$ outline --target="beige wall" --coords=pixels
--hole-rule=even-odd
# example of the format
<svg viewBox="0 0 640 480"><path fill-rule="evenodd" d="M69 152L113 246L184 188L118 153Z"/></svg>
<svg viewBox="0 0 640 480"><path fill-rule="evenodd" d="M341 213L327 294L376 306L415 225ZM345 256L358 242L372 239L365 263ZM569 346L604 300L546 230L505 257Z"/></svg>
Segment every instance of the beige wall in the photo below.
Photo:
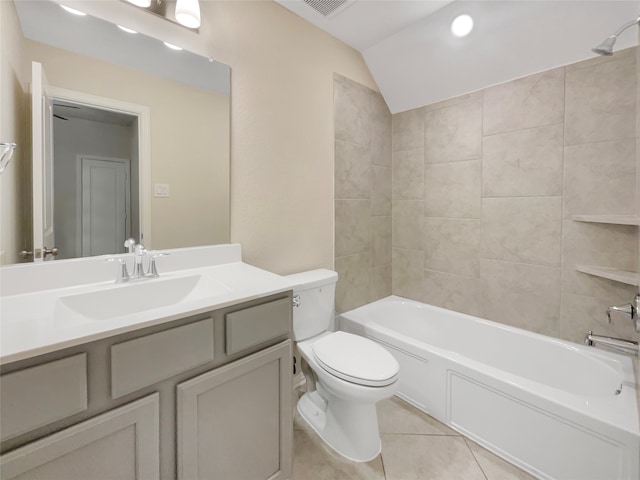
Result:
<svg viewBox="0 0 640 480"><path fill-rule="evenodd" d="M335 144L335 266L339 276L336 294L336 310L340 313L390 295L392 290L391 261L391 172L391 115L383 98L379 93L337 74L334 81Z"/></svg>
<svg viewBox="0 0 640 480"><path fill-rule="evenodd" d="M27 163L30 158L30 149L29 130L27 126L29 105L26 60L24 54L24 44L13 3L1 1L0 9L0 142L16 142L18 146L10 165L0 176L0 264L15 263L21 260L17 253L28 246L28 233L30 226L22 223L25 213L30 211L30 201L22 179L29 178L30 167Z"/></svg>
<svg viewBox="0 0 640 480"><path fill-rule="evenodd" d="M636 129L636 48L617 52L613 57L594 59L522 78L440 103L393 115L393 293L580 343L587 331L637 339L629 319L619 316L608 326L605 314L607 306L631 302L637 287L576 272L575 265L593 265L635 271L638 267L638 227L576 222L572 214L604 214L633 215L636 211L637 138Z"/></svg>
<svg viewBox="0 0 640 480"><path fill-rule="evenodd" d="M232 66L232 107L231 240L242 244L245 261L282 274L320 267L334 268L334 192L333 72L339 73L371 88L377 88L360 54L271 1L207 2L209 18L218 30L215 57Z"/></svg>
<svg viewBox="0 0 640 480"><path fill-rule="evenodd" d="M26 58L42 63L50 85L62 88L147 106L151 112L151 183L170 183L170 198L151 198L151 246L156 249L229 242L229 207L228 203L229 175L229 103L227 97L198 89L39 43L26 40Z"/></svg>

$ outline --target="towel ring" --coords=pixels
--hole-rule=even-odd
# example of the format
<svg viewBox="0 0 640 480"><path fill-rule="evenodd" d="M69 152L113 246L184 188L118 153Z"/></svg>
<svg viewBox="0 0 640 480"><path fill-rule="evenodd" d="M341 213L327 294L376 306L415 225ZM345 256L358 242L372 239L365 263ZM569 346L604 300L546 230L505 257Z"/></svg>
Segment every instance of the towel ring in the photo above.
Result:
<svg viewBox="0 0 640 480"><path fill-rule="evenodd" d="M17 143L10 143L0 142L0 174L3 172L10 162L13 156L14 151L17 147Z"/></svg>

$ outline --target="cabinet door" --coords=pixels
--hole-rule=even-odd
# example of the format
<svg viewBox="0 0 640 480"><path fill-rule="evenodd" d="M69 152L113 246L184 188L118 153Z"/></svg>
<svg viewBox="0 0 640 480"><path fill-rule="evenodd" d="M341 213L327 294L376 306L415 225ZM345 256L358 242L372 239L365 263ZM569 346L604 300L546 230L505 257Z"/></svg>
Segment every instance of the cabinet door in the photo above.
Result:
<svg viewBox="0 0 640 480"><path fill-rule="evenodd" d="M1 479L40 480L82 480L125 479L150 480L159 479L159 394L154 394L136 401L14 450L0 457Z"/></svg>
<svg viewBox="0 0 640 480"><path fill-rule="evenodd" d="M178 479L239 480L285 479L290 477L292 456L291 361L292 351L291 340L279 344L178 385L177 390L177 409L178 432L177 445Z"/></svg>

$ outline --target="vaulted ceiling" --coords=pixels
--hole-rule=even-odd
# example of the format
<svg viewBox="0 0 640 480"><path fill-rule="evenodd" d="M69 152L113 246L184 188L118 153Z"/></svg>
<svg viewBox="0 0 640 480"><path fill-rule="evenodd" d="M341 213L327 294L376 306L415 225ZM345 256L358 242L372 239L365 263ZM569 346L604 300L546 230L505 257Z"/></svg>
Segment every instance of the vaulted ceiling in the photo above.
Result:
<svg viewBox="0 0 640 480"><path fill-rule="evenodd" d="M334 13L326 16L316 11L303 0L275 0L281 5L361 52L392 113L408 110L541 71L594 57L591 49L624 24L640 15L640 0L533 1L521 0L498 1L404 0L362 0L348 1ZM459 39L451 34L450 24L455 17L464 13L474 18L474 30L467 36ZM638 29L629 29L619 37L615 51L638 44Z"/></svg>

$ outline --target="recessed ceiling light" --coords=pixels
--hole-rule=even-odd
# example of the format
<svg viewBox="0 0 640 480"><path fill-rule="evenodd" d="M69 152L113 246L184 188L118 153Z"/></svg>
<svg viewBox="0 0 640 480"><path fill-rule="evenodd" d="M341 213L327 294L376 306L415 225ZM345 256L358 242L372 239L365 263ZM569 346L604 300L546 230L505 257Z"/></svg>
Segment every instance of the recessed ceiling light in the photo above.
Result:
<svg viewBox="0 0 640 480"><path fill-rule="evenodd" d="M60 5L63 9L72 14L80 16L86 16L86 13L80 11L64 5Z"/></svg>
<svg viewBox="0 0 640 480"><path fill-rule="evenodd" d="M182 50L182 48L180 47L165 41L166 42L162 42L169 48L175 50Z"/></svg>
<svg viewBox="0 0 640 480"><path fill-rule="evenodd" d="M119 25L117 25L118 28L125 32L133 34L139 33L138 32L129 28Z"/></svg>
<svg viewBox="0 0 640 480"><path fill-rule="evenodd" d="M458 37L463 37L467 35L472 31L474 23L472 17L468 15L464 14L455 18L451 24L451 30L454 35Z"/></svg>
<svg viewBox="0 0 640 480"><path fill-rule="evenodd" d="M126 0L133 4L139 7L146 8L150 6L151 4L151 0Z"/></svg>

